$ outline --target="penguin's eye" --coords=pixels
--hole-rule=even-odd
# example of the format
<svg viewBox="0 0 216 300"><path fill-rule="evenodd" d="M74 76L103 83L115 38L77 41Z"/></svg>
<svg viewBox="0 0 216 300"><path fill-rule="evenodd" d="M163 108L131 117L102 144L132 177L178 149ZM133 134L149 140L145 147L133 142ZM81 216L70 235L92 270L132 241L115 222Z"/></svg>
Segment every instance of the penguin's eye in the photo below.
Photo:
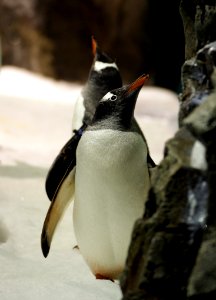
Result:
<svg viewBox="0 0 216 300"><path fill-rule="evenodd" d="M110 92L108 92L101 100L100 102L111 101L115 101L117 98L118 97L114 94Z"/></svg>
<svg viewBox="0 0 216 300"><path fill-rule="evenodd" d="M111 101L115 101L117 98L116 94L115 96L114 94L110 99Z"/></svg>

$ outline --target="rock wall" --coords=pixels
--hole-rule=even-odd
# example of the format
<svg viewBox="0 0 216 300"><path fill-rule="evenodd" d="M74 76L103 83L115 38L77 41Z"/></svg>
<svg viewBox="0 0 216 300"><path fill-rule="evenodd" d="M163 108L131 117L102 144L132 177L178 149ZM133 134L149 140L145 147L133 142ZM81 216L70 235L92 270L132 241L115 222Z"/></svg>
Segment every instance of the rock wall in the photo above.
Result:
<svg viewBox="0 0 216 300"><path fill-rule="evenodd" d="M216 33L215 29L216 23L216 0L181 0L180 11L182 18L184 26L185 38L185 58L189 59L197 54L195 53L206 44L212 42L216 40Z"/></svg>
<svg viewBox="0 0 216 300"><path fill-rule="evenodd" d="M124 272L121 279L121 286L124 300L167 300L171 299L184 300L199 300L204 299L213 300L216 296L216 261L215 257L216 249L216 206L215 202L216 196L215 184L216 180L216 61L215 21L216 17L216 1L182 0L180 8L184 24L186 47L186 60L182 68L182 84L183 90L180 97L179 123L180 127L175 136L166 143L164 158L161 162L152 172L152 184L147 197L144 216L136 222L134 229Z"/></svg>
<svg viewBox="0 0 216 300"><path fill-rule="evenodd" d="M2 63L6 65L13 65L21 67L49 76L54 76L54 69L52 65L52 54L53 44L42 32L38 30L37 15L35 11L35 4L36 0L19 0L15 1L11 0L0 0L0 34L2 49Z"/></svg>
<svg viewBox="0 0 216 300"><path fill-rule="evenodd" d="M205 53L206 57L205 65L211 62L211 73L208 77L212 87L207 96L203 97L199 103L182 121L181 127L174 137L166 143L164 158L152 173L152 183L145 205L146 209L143 218L136 222L134 229L131 243L124 273L121 279L121 285L124 299L166 300L170 299L185 300L215 299L216 293L216 239L215 235L216 229L216 207L215 203L216 195L215 189L216 173L216 67L212 62L211 56L216 50L216 42L208 44L198 51ZM198 80L196 69L191 68L189 75Z"/></svg>

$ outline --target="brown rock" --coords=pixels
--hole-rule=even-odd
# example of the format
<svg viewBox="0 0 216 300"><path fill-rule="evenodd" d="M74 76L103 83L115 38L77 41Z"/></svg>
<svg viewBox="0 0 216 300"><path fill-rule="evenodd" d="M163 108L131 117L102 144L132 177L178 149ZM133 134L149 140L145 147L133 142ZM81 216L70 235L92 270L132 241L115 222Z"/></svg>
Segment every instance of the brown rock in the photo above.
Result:
<svg viewBox="0 0 216 300"><path fill-rule="evenodd" d="M35 1L31 0L19 0L15 1L11 0L2 0L0 3L0 33L2 45L2 63L6 65L13 65L25 68L48 76L54 76L54 71L52 67L52 44L50 40L42 34L38 28L37 21L37 17L34 8Z"/></svg>

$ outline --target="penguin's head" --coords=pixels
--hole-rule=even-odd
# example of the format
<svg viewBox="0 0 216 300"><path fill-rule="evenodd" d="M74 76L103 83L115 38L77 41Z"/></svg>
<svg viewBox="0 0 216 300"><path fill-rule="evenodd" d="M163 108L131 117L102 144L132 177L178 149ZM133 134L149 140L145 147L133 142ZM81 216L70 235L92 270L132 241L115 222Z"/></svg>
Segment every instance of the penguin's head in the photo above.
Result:
<svg viewBox="0 0 216 300"><path fill-rule="evenodd" d="M97 62L105 63L110 64L114 63L113 59L106 54L105 52L101 51L94 37L92 35L92 52L94 57L94 61Z"/></svg>
<svg viewBox="0 0 216 300"><path fill-rule="evenodd" d="M95 39L92 36L92 51L94 56L94 60L91 69L89 76L89 81L95 86L99 86L100 88L99 90L103 92L103 90L107 92L107 90L109 90L117 88L122 86L122 81L120 73L118 68L114 60L99 48Z"/></svg>
<svg viewBox="0 0 216 300"><path fill-rule="evenodd" d="M116 127L116 129L121 129L126 130L130 128L131 124L134 114L134 110L137 98L140 91L145 82L149 77L149 75L142 75L136 80L132 83L111 91L106 94L99 102L96 109L92 124L102 127L107 127L111 128Z"/></svg>

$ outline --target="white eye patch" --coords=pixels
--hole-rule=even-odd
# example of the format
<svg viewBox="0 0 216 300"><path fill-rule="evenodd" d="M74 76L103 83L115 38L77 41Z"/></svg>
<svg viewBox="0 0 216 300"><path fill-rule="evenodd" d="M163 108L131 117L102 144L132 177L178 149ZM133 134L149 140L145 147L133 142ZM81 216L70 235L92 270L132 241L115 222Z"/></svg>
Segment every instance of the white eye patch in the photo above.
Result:
<svg viewBox="0 0 216 300"><path fill-rule="evenodd" d="M114 99L113 102L116 98L117 96L114 94L110 92L109 92L102 98L101 102L104 101L106 101L110 99L112 100L112 97ZM115 96L115 99L114 98Z"/></svg>
<svg viewBox="0 0 216 300"><path fill-rule="evenodd" d="M114 68L118 70L118 68L116 64L114 63L107 63L99 61L95 61L94 68L95 71L99 72L104 69L110 67Z"/></svg>

